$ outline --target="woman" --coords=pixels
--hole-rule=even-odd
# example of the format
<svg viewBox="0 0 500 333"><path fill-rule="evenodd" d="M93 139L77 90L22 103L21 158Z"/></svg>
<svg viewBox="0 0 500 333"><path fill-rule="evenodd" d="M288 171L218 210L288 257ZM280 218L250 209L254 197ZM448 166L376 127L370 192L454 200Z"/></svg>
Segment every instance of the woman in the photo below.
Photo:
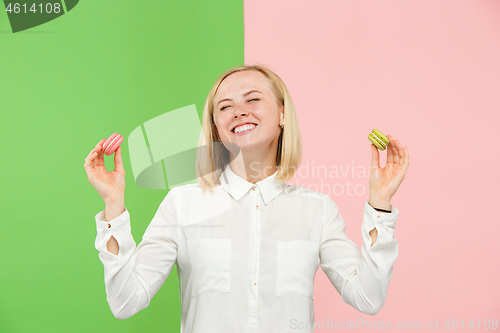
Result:
<svg viewBox="0 0 500 333"><path fill-rule="evenodd" d="M287 332L314 322L313 293L314 274L320 265L344 301L363 313L375 314L383 307L392 273L392 267L398 255L398 244L393 236L398 210L389 203L403 179L409 164L408 150L390 136L386 167L380 169L378 149L372 145L369 200L365 203L362 230L364 242L361 250L345 236L345 224L335 204L328 195L286 184L300 163L301 155L301 139L295 111L289 93L281 79L269 70L259 66L242 66L230 69L221 75L212 88L205 103L200 144L210 142L197 156L198 183L174 188L166 195L137 248L130 232L130 216L124 206L125 173L119 148L115 154L115 171L106 172L100 141L87 157L84 164L89 180L105 201L105 210L96 215L98 233L95 244L104 265L107 300L114 315L121 319L128 318L147 306L177 263L181 303L181 332Z"/></svg>

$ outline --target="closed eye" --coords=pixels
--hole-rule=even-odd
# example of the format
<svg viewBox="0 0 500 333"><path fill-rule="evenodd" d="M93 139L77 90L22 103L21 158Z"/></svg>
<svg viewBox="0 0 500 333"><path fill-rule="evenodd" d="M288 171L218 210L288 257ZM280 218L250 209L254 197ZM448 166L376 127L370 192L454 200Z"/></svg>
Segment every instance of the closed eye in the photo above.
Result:
<svg viewBox="0 0 500 333"><path fill-rule="evenodd" d="M261 99L257 98L252 99L248 100L248 102L254 101L258 101ZM230 106L228 105L225 106L220 109L221 111Z"/></svg>

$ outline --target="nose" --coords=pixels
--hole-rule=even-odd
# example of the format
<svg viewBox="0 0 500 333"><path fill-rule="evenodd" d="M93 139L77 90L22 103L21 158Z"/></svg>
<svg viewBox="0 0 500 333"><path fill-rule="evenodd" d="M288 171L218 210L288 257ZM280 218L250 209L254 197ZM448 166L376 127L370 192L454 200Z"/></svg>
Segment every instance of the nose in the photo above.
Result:
<svg viewBox="0 0 500 333"><path fill-rule="evenodd" d="M248 112L244 110L243 110L240 108L236 108L234 114L234 118L243 117L249 114L248 113Z"/></svg>

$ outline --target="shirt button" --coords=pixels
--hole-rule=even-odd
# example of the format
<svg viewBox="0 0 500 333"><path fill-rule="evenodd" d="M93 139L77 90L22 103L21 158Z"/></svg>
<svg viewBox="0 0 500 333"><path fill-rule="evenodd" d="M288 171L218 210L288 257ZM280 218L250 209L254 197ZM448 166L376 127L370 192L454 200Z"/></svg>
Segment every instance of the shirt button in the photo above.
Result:
<svg viewBox="0 0 500 333"><path fill-rule="evenodd" d="M257 204L256 206L257 210L259 207Z"/></svg>
<svg viewBox="0 0 500 333"><path fill-rule="evenodd" d="M252 191L253 189L255 192L256 188L257 187L252 187Z"/></svg>
<svg viewBox="0 0 500 333"><path fill-rule="evenodd" d="M108 223L108 228L111 228L111 224Z"/></svg>
<svg viewBox="0 0 500 333"><path fill-rule="evenodd" d="M256 285L256 283L253 284Z"/></svg>
<svg viewBox="0 0 500 333"><path fill-rule="evenodd" d="M378 218L380 218L380 214L379 214L375 216Z"/></svg>

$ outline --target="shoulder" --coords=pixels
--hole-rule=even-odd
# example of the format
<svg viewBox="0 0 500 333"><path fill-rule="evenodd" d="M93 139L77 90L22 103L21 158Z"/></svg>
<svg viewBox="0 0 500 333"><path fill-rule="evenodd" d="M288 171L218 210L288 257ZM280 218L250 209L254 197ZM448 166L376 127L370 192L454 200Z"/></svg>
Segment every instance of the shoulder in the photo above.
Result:
<svg viewBox="0 0 500 333"><path fill-rule="evenodd" d="M202 192L202 190L201 186L197 183L195 184L189 184L178 186L176 186L170 189L169 194L172 193L173 196L185 195L189 193L193 193Z"/></svg>
<svg viewBox="0 0 500 333"><path fill-rule="evenodd" d="M198 184L188 184L186 185L177 186L170 188L170 189L162 201L160 205L163 209L180 212L187 206L195 206L198 201L197 198L200 196L196 194L203 192Z"/></svg>
<svg viewBox="0 0 500 333"><path fill-rule="evenodd" d="M193 203L201 201L205 201L215 197L220 196L221 187L220 185L215 187L212 192L208 190L204 191L199 183L195 183L193 184L188 184L174 187L170 189L166 197L166 198L171 198L176 204L181 202L185 204L189 203Z"/></svg>
<svg viewBox="0 0 500 333"><path fill-rule="evenodd" d="M324 193L305 188L297 185L288 185L283 193L287 196L288 203L292 205L300 208L300 210L306 210L313 211L316 215L318 222L320 221L324 222L334 216L338 211L338 207L330 197L329 195Z"/></svg>
<svg viewBox="0 0 500 333"><path fill-rule="evenodd" d="M284 191L285 194L292 196L298 196L320 200L325 200L329 199L331 200L329 196L326 194L305 188L298 185L287 185Z"/></svg>
<svg viewBox="0 0 500 333"><path fill-rule="evenodd" d="M284 194L291 197L295 197L302 201L306 200L310 202L321 206L326 209L331 207L336 205L335 204L328 194L312 190L302 187L298 185L287 185L284 191Z"/></svg>
<svg viewBox="0 0 500 333"><path fill-rule="evenodd" d="M229 210L232 208L230 196L225 192L221 186L214 187L212 191L206 190L204 193L200 184L189 184L187 185L177 186L171 189L167 195L167 200L170 204L181 226L185 226L204 221L211 217L217 216L224 212Z"/></svg>
<svg viewBox="0 0 500 333"><path fill-rule="evenodd" d="M200 185L196 183L197 184L190 184L172 187L167 194L166 198L171 198L175 201L180 200L178 199L194 198L197 196L202 194L202 189Z"/></svg>

